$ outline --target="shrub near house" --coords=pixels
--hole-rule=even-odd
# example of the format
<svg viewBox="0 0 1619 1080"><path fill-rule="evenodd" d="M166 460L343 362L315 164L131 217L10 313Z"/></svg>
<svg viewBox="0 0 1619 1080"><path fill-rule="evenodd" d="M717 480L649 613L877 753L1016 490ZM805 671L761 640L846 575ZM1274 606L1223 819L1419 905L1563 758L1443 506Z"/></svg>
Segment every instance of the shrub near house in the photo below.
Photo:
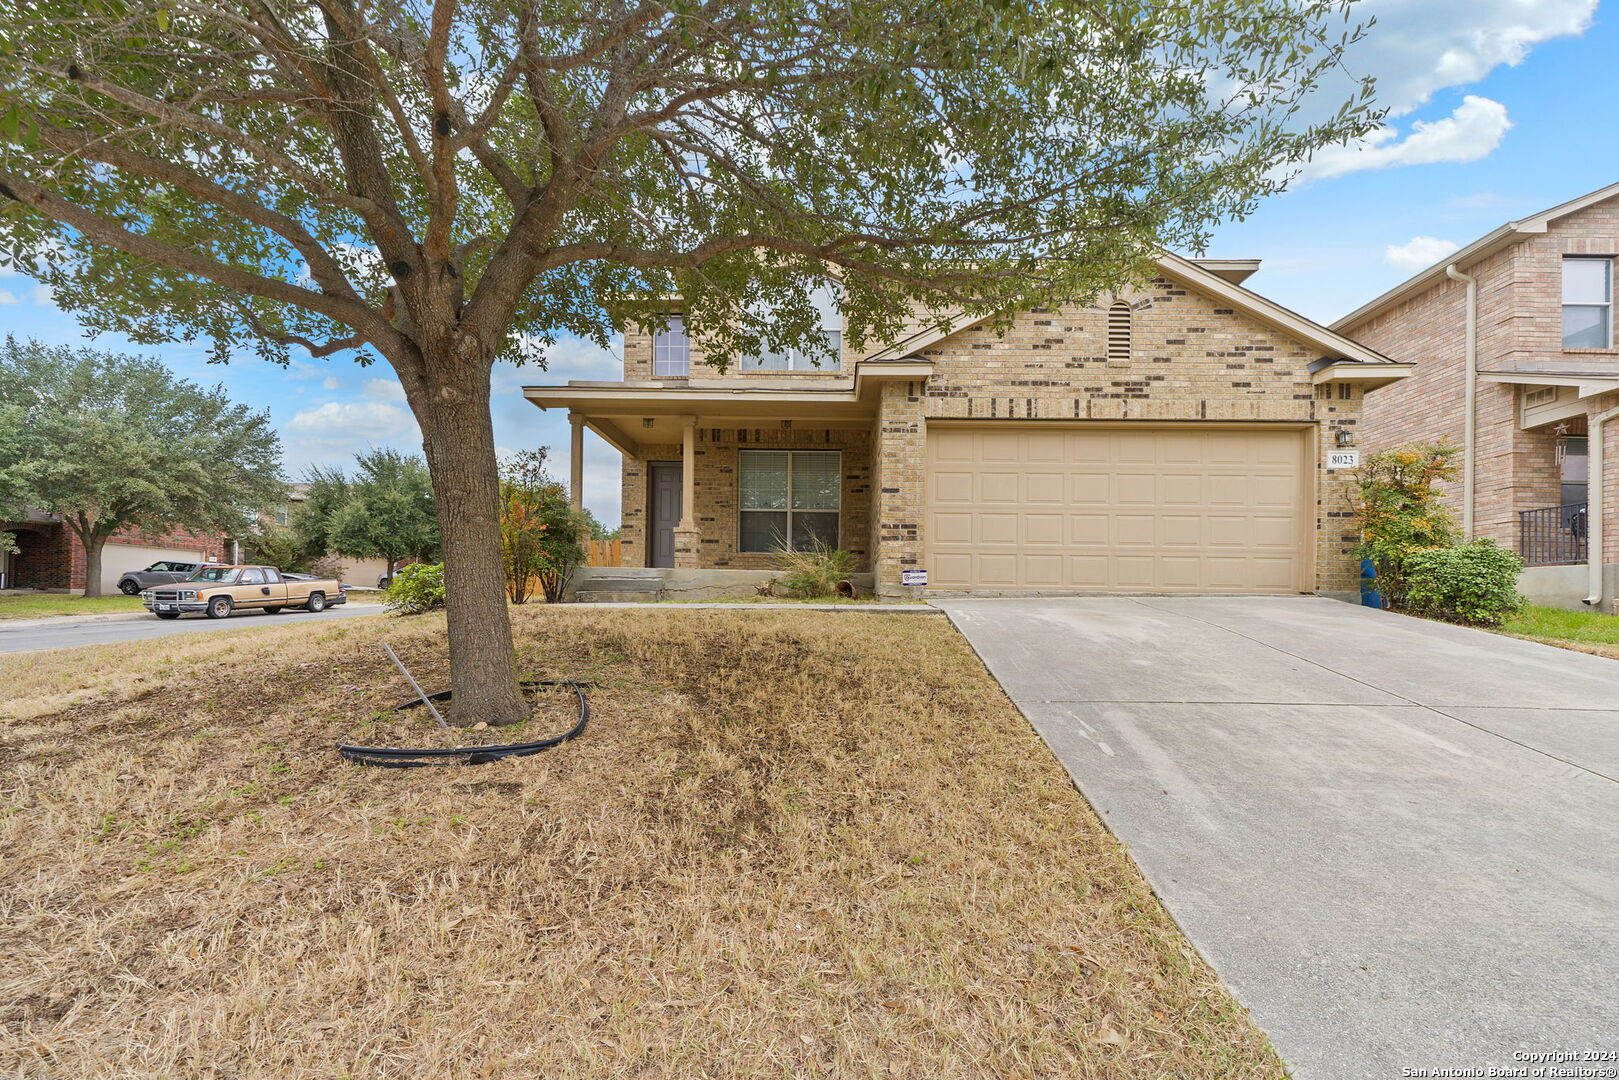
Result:
<svg viewBox="0 0 1619 1080"><path fill-rule="evenodd" d="M1385 450L1371 456L1358 474L1355 507L1362 539L1356 553L1374 562L1379 587L1387 605L1412 614L1477 625L1497 625L1524 605L1516 589L1516 579L1524 564L1521 557L1487 539L1457 545L1458 531L1437 486L1456 477L1458 470L1452 460L1458 448L1436 444L1417 444Z"/></svg>
<svg viewBox="0 0 1619 1080"><path fill-rule="evenodd" d="M1524 561L1517 553L1497 546L1493 539L1481 539L1468 544L1415 552L1405 560L1406 610L1411 613L1474 625L1495 626L1523 608L1525 601L1515 586Z"/></svg>

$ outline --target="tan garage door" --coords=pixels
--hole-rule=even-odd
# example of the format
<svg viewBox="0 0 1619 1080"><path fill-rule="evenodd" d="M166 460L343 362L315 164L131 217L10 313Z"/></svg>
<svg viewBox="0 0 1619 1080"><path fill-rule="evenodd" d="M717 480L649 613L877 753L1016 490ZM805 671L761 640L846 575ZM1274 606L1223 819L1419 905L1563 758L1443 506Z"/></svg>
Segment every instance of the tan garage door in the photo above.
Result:
<svg viewBox="0 0 1619 1080"><path fill-rule="evenodd" d="M997 426L928 428L928 493L924 538L930 587L947 589L1285 593L1310 590L1307 563L1309 548L1305 435L1298 429L1219 428L1203 426L1055 427L1007 422Z"/></svg>

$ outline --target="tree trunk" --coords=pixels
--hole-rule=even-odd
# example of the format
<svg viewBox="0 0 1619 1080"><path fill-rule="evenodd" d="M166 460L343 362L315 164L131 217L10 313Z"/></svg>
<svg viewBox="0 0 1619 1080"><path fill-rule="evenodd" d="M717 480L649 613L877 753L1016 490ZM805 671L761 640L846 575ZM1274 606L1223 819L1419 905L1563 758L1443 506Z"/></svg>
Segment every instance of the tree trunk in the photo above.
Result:
<svg viewBox="0 0 1619 1080"><path fill-rule="evenodd" d="M81 537L81 545L85 549L86 577L83 596L87 598L96 598L102 596L101 583L101 570L103 558L103 549L107 539L106 535L93 532L86 538Z"/></svg>
<svg viewBox="0 0 1619 1080"><path fill-rule="evenodd" d="M522 721L530 712L519 691L501 555L498 518L498 474L489 400L490 374L487 364L456 364L450 360L428 377L422 402L411 402L424 436L424 448L435 495L444 564L454 723L466 727L483 720L492 726Z"/></svg>

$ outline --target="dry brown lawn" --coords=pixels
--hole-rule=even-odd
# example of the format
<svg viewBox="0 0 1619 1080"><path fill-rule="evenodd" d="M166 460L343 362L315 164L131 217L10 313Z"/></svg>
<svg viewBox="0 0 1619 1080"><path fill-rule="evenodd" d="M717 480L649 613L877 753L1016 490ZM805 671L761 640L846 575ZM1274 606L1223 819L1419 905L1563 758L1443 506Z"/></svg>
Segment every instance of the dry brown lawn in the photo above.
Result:
<svg viewBox="0 0 1619 1080"><path fill-rule="evenodd" d="M342 764L331 747L340 737L410 734L378 713L407 694L375 644L384 633L428 687L445 682L442 619L360 620L0 658L0 1076L96 1078L832 1077L1282 1077L1264 1038L1182 937L1122 851L960 638L936 615L538 608L516 613L523 666L536 678L593 678L594 721L584 737L541 756L474 767L385 771Z"/></svg>

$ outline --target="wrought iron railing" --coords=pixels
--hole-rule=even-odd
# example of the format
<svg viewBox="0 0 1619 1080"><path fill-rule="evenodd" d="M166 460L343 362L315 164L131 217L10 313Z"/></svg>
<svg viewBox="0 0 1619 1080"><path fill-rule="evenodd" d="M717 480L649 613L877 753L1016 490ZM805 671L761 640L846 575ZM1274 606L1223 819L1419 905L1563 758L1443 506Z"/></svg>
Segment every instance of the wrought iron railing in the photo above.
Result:
<svg viewBox="0 0 1619 1080"><path fill-rule="evenodd" d="M1579 502L1519 512L1519 551L1528 566L1583 562L1587 557L1587 503Z"/></svg>

